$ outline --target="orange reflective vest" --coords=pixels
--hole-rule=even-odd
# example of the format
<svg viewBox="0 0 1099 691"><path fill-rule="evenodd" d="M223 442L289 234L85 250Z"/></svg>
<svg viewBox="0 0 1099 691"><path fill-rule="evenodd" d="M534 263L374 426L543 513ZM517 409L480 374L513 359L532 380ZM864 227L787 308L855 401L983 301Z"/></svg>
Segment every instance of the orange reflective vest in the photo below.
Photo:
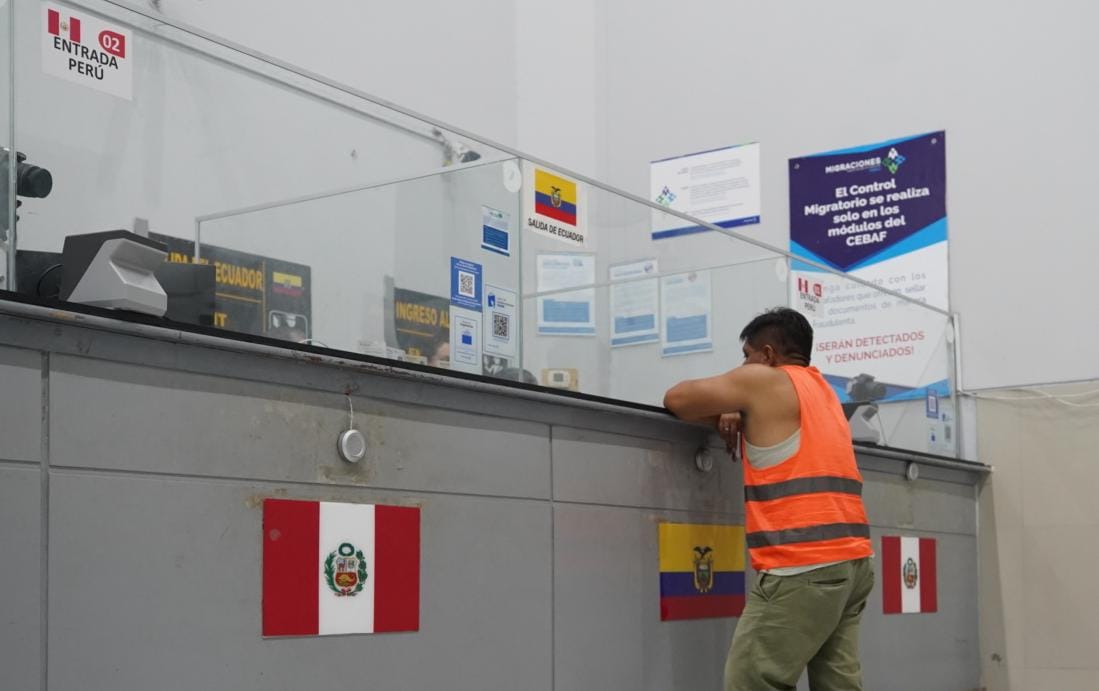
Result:
<svg viewBox="0 0 1099 691"><path fill-rule="evenodd" d="M815 367L782 366L794 385L799 401L801 428L800 447L792 457L772 467L757 470L747 462L743 463L745 492L746 538L753 568L758 570L842 561L872 556L868 521L862 499L862 477L857 467L848 423L835 393Z"/></svg>

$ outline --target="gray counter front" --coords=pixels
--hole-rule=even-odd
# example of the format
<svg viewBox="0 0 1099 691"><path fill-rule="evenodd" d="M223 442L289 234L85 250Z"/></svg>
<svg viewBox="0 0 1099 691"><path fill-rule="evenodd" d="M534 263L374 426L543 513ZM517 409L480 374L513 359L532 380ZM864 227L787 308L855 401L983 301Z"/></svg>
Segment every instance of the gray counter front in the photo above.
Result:
<svg viewBox="0 0 1099 691"><path fill-rule="evenodd" d="M657 528L659 521L743 523L741 473L704 430L658 413L260 346L0 302L0 594L0 689L66 691L271 689L506 690L717 689L735 619L660 622ZM422 506L420 631L413 633L274 639L261 637L262 501L268 497L407 504ZM978 686L976 486L984 469L920 458L922 474L914 483L903 476L910 456L859 449L875 543L881 535L916 535L938 539L938 613L883 616L880 583L865 614L862 647L867 689L970 689ZM353 396L355 425L369 442L366 458L353 466L337 456L336 438L348 423L347 391ZM715 468L706 474L695 467L695 451L711 444Z"/></svg>

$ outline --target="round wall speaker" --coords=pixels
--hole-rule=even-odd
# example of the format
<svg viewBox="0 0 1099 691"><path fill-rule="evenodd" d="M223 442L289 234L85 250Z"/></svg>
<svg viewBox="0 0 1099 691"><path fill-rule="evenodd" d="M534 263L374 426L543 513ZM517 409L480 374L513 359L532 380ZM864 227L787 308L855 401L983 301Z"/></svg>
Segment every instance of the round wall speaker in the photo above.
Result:
<svg viewBox="0 0 1099 691"><path fill-rule="evenodd" d="M364 457L367 446L364 435L359 431L355 429L348 429L340 434L338 440L338 449L341 457L347 462L356 463Z"/></svg>

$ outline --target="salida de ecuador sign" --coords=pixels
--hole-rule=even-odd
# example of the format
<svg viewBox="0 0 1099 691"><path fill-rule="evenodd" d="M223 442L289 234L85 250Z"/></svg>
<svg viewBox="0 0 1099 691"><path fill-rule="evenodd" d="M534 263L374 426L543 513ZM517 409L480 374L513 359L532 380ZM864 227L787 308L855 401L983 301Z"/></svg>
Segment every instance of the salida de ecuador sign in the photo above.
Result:
<svg viewBox="0 0 1099 691"><path fill-rule="evenodd" d="M71 9L46 3L42 5L43 17L41 42L42 46L42 66L45 73L132 101L133 66L133 35L120 27L107 24L88 14L75 12Z"/></svg>

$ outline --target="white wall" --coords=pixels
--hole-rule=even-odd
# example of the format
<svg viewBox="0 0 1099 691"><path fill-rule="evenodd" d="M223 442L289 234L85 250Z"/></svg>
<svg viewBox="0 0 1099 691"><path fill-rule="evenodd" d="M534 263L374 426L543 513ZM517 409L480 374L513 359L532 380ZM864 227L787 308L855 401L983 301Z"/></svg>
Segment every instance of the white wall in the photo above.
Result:
<svg viewBox="0 0 1099 691"><path fill-rule="evenodd" d="M1099 559L1094 537L1099 524L1099 506L1094 499L1099 473L1095 460L1099 431L1099 381L1071 385L1041 388L1062 400L1043 398L1037 389L992 393L977 402L981 429L978 443L984 460L995 464L995 471L981 493L979 523L981 640L983 677L988 689L1079 690L1099 688L1099 663L1094 652L1099 648L1099 594L1094 585Z"/></svg>
<svg viewBox="0 0 1099 691"><path fill-rule="evenodd" d="M518 148L524 153L590 176L598 176L599 145L594 106L599 98L599 86L604 79L603 62L597 57L602 45L597 32L602 28L603 4L589 0L564 0L551 6L536 2L516 2L516 63Z"/></svg>
<svg viewBox="0 0 1099 691"><path fill-rule="evenodd" d="M604 4L588 0L564 0L549 7L540 3L497 0L451 3L427 0L399 3L328 0L310 3L305 13L300 3L245 0L223 3L199 0L161 0L157 8L165 15L421 113L584 174L597 175L599 145L593 105L602 97L598 90L604 62L596 58L603 45L596 33L604 30Z"/></svg>
<svg viewBox="0 0 1099 691"><path fill-rule="evenodd" d="M473 2L436 2L429 0L384 3L359 0L316 0L307 3L264 0L234 0L230 3L195 0L160 0L159 9L167 17L182 22L451 124L508 144L516 141L516 6L508 0L477 0Z"/></svg>
<svg viewBox="0 0 1099 691"><path fill-rule="evenodd" d="M763 142L763 224L746 231L772 244L785 245L788 239L787 158L943 128L948 132L948 172L952 307L963 316L964 386L975 388L1015 383L1080 379L1099 375L1099 365L1089 354L1099 337L1099 320L1080 316L1093 292L1090 264L1099 247L1091 196L1099 181L1091 132L1099 116L1099 46L1090 36L1099 15L1096 5L1062 0L1047 3L933 2L916 6L867 0L839 3L714 2L690 0L672 6L652 0L603 0L597 32L601 101L594 107L599 129L599 169L609 182L641 195L647 192L649 160L746 141ZM1048 348L1051 333L1058 344L1056 355ZM557 134L563 144L572 134L567 131Z"/></svg>

